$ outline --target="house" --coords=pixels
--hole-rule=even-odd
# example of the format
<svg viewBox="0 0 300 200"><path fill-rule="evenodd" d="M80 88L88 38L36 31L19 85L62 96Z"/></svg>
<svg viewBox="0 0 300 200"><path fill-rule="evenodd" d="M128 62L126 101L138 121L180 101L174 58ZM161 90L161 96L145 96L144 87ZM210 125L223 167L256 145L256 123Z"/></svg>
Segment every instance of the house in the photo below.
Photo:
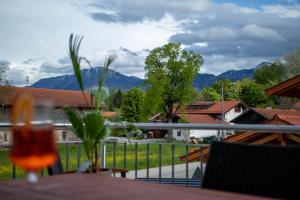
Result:
<svg viewBox="0 0 300 200"><path fill-rule="evenodd" d="M231 123L240 124L258 124L263 122L267 120L271 120L276 115L283 115L298 114L299 112L293 109L286 110L282 109L262 108L249 108L243 113L230 121Z"/></svg>
<svg viewBox="0 0 300 200"><path fill-rule="evenodd" d="M291 133L290 134L270 133L266 133L249 131L247 132L237 133L226 138L222 141L234 143L238 143L259 144L259 145L266 144L290 145L300 144L300 135ZM283 112L277 111L275 112L279 112L270 119L268 119L260 123L262 124L289 125L300 125L300 112L293 110L288 110ZM202 148L202 155L199 148L193 149L191 151L188 155L188 159L190 162L195 161L199 161L202 156L204 162L206 162L208 158L209 154L209 146ZM179 157L181 161L185 161L186 157L185 155ZM269 112L268 115L270 116L274 114L274 112Z"/></svg>
<svg viewBox="0 0 300 200"><path fill-rule="evenodd" d="M222 101L216 101L214 102L195 102L187 106L184 111L180 111L176 114L172 120L173 123L177 123L181 121L189 123L217 124L225 123L229 123L233 119L240 115L248 108L243 102L239 101L224 101L223 107L224 115L224 122L222 122ZM217 136L221 133L217 130L185 130L173 129L173 138L177 140L186 141L191 137L202 138L200 137ZM160 113L150 118L149 120L155 122L162 121L162 117Z"/></svg>
<svg viewBox="0 0 300 200"><path fill-rule="evenodd" d="M278 125L300 125L300 119L299 102L294 105L295 108L290 110L270 109L250 109L242 115L232 120L237 123L241 123L249 120L254 123ZM239 143L257 144L261 145L264 144L293 145L300 145L300 135L295 133L282 134L280 133L266 133L251 131L247 131L249 132L237 133L222 140L226 142ZM287 97L300 98L300 75L296 76L270 88L265 90L267 94L280 96ZM188 160L191 161L200 160L201 156L204 160L202 161L207 161L209 153L209 147L205 147L202 151L198 148L196 149L192 149L188 156ZM186 158L185 155L179 157L183 162Z"/></svg>
<svg viewBox="0 0 300 200"><path fill-rule="evenodd" d="M68 106L77 108L81 112L88 111L94 107L94 100L89 92L84 92L87 102L84 100L83 93L79 91L62 90L50 89L37 88L23 87L4 86L0 88L0 111L1 115L0 122L10 122L10 112L14 101L17 96L23 93L31 94L36 101L49 101L53 103L52 121L55 123L67 123L69 122L64 113L63 107ZM59 142L63 141L76 140L76 136L73 134L71 130L56 130L56 140ZM0 130L0 145L8 145L11 139L10 130ZM103 116L108 118L112 117L116 114L112 112L102 112Z"/></svg>

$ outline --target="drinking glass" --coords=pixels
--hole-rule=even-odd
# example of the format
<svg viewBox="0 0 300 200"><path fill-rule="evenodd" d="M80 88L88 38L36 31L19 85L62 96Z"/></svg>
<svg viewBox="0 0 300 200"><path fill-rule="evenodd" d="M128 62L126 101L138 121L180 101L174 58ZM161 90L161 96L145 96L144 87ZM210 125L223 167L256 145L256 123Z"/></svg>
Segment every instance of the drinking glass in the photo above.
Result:
<svg viewBox="0 0 300 200"><path fill-rule="evenodd" d="M49 116L51 112L51 104L47 102L35 102L32 96L27 94L23 94L18 97L14 103L12 114L12 133L13 137L10 158L13 163L26 171L28 174L27 178L30 183L36 183L38 180L36 174L37 171L54 164L57 158L56 153L56 148L54 132L54 128Z"/></svg>

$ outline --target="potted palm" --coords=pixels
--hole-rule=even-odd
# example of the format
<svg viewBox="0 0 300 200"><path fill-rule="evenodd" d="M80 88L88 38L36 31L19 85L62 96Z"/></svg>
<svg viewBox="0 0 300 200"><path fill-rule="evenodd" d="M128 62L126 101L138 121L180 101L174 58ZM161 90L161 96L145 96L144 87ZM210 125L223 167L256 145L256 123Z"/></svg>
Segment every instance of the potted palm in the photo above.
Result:
<svg viewBox="0 0 300 200"><path fill-rule="evenodd" d="M101 99L103 83L109 68L116 58L115 54L107 57L107 58L104 64L103 69L98 81L98 88L94 91L95 104L92 109L83 113L80 113L73 108L69 107L65 107L65 113L68 119L72 125L73 131L77 137L83 141L83 146L86 156L90 163L90 172L97 172L98 168L98 147L99 141L105 137L108 132L108 128L105 124L105 121L102 115L101 117L100 104ZM79 56L79 50L82 39L79 35L74 37L71 33L69 40L69 51L70 57L72 64L74 73L78 83L86 104L90 106L87 100L86 94L84 88L83 80L80 69L82 61L89 62L86 58Z"/></svg>

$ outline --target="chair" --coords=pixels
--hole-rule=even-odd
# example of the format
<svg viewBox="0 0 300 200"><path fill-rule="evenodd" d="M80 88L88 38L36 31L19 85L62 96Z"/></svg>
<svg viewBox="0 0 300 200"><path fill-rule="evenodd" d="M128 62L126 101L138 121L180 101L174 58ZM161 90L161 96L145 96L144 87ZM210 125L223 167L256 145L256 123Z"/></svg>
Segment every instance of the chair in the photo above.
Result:
<svg viewBox="0 0 300 200"><path fill-rule="evenodd" d="M294 199L300 199L300 146L288 146L264 145L258 145L238 144L219 142L213 142L211 146L210 153L204 177L202 184L202 188L212 189L249 194L275 198Z"/></svg>
<svg viewBox="0 0 300 200"><path fill-rule="evenodd" d="M63 167L60 156L57 152L57 159L54 165L52 166L47 167L49 177L50 176L57 174L61 174L64 173Z"/></svg>

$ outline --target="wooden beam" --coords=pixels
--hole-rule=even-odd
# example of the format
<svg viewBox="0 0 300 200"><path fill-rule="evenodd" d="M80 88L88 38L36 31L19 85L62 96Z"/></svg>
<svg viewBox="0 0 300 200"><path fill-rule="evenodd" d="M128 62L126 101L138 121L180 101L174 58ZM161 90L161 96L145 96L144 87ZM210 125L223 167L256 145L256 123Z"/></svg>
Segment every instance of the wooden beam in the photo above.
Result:
<svg viewBox="0 0 300 200"><path fill-rule="evenodd" d="M286 140L284 135L282 134L277 134L277 139L280 141L281 145L281 146L285 146L286 144Z"/></svg>
<svg viewBox="0 0 300 200"><path fill-rule="evenodd" d="M300 137L293 134L287 134L287 137L292 140L298 143L300 143Z"/></svg>
<svg viewBox="0 0 300 200"><path fill-rule="evenodd" d="M275 134L271 134L273 135L269 135L266 137L261 138L261 139L251 143L252 144L264 144L273 140L277 138L277 135Z"/></svg>

